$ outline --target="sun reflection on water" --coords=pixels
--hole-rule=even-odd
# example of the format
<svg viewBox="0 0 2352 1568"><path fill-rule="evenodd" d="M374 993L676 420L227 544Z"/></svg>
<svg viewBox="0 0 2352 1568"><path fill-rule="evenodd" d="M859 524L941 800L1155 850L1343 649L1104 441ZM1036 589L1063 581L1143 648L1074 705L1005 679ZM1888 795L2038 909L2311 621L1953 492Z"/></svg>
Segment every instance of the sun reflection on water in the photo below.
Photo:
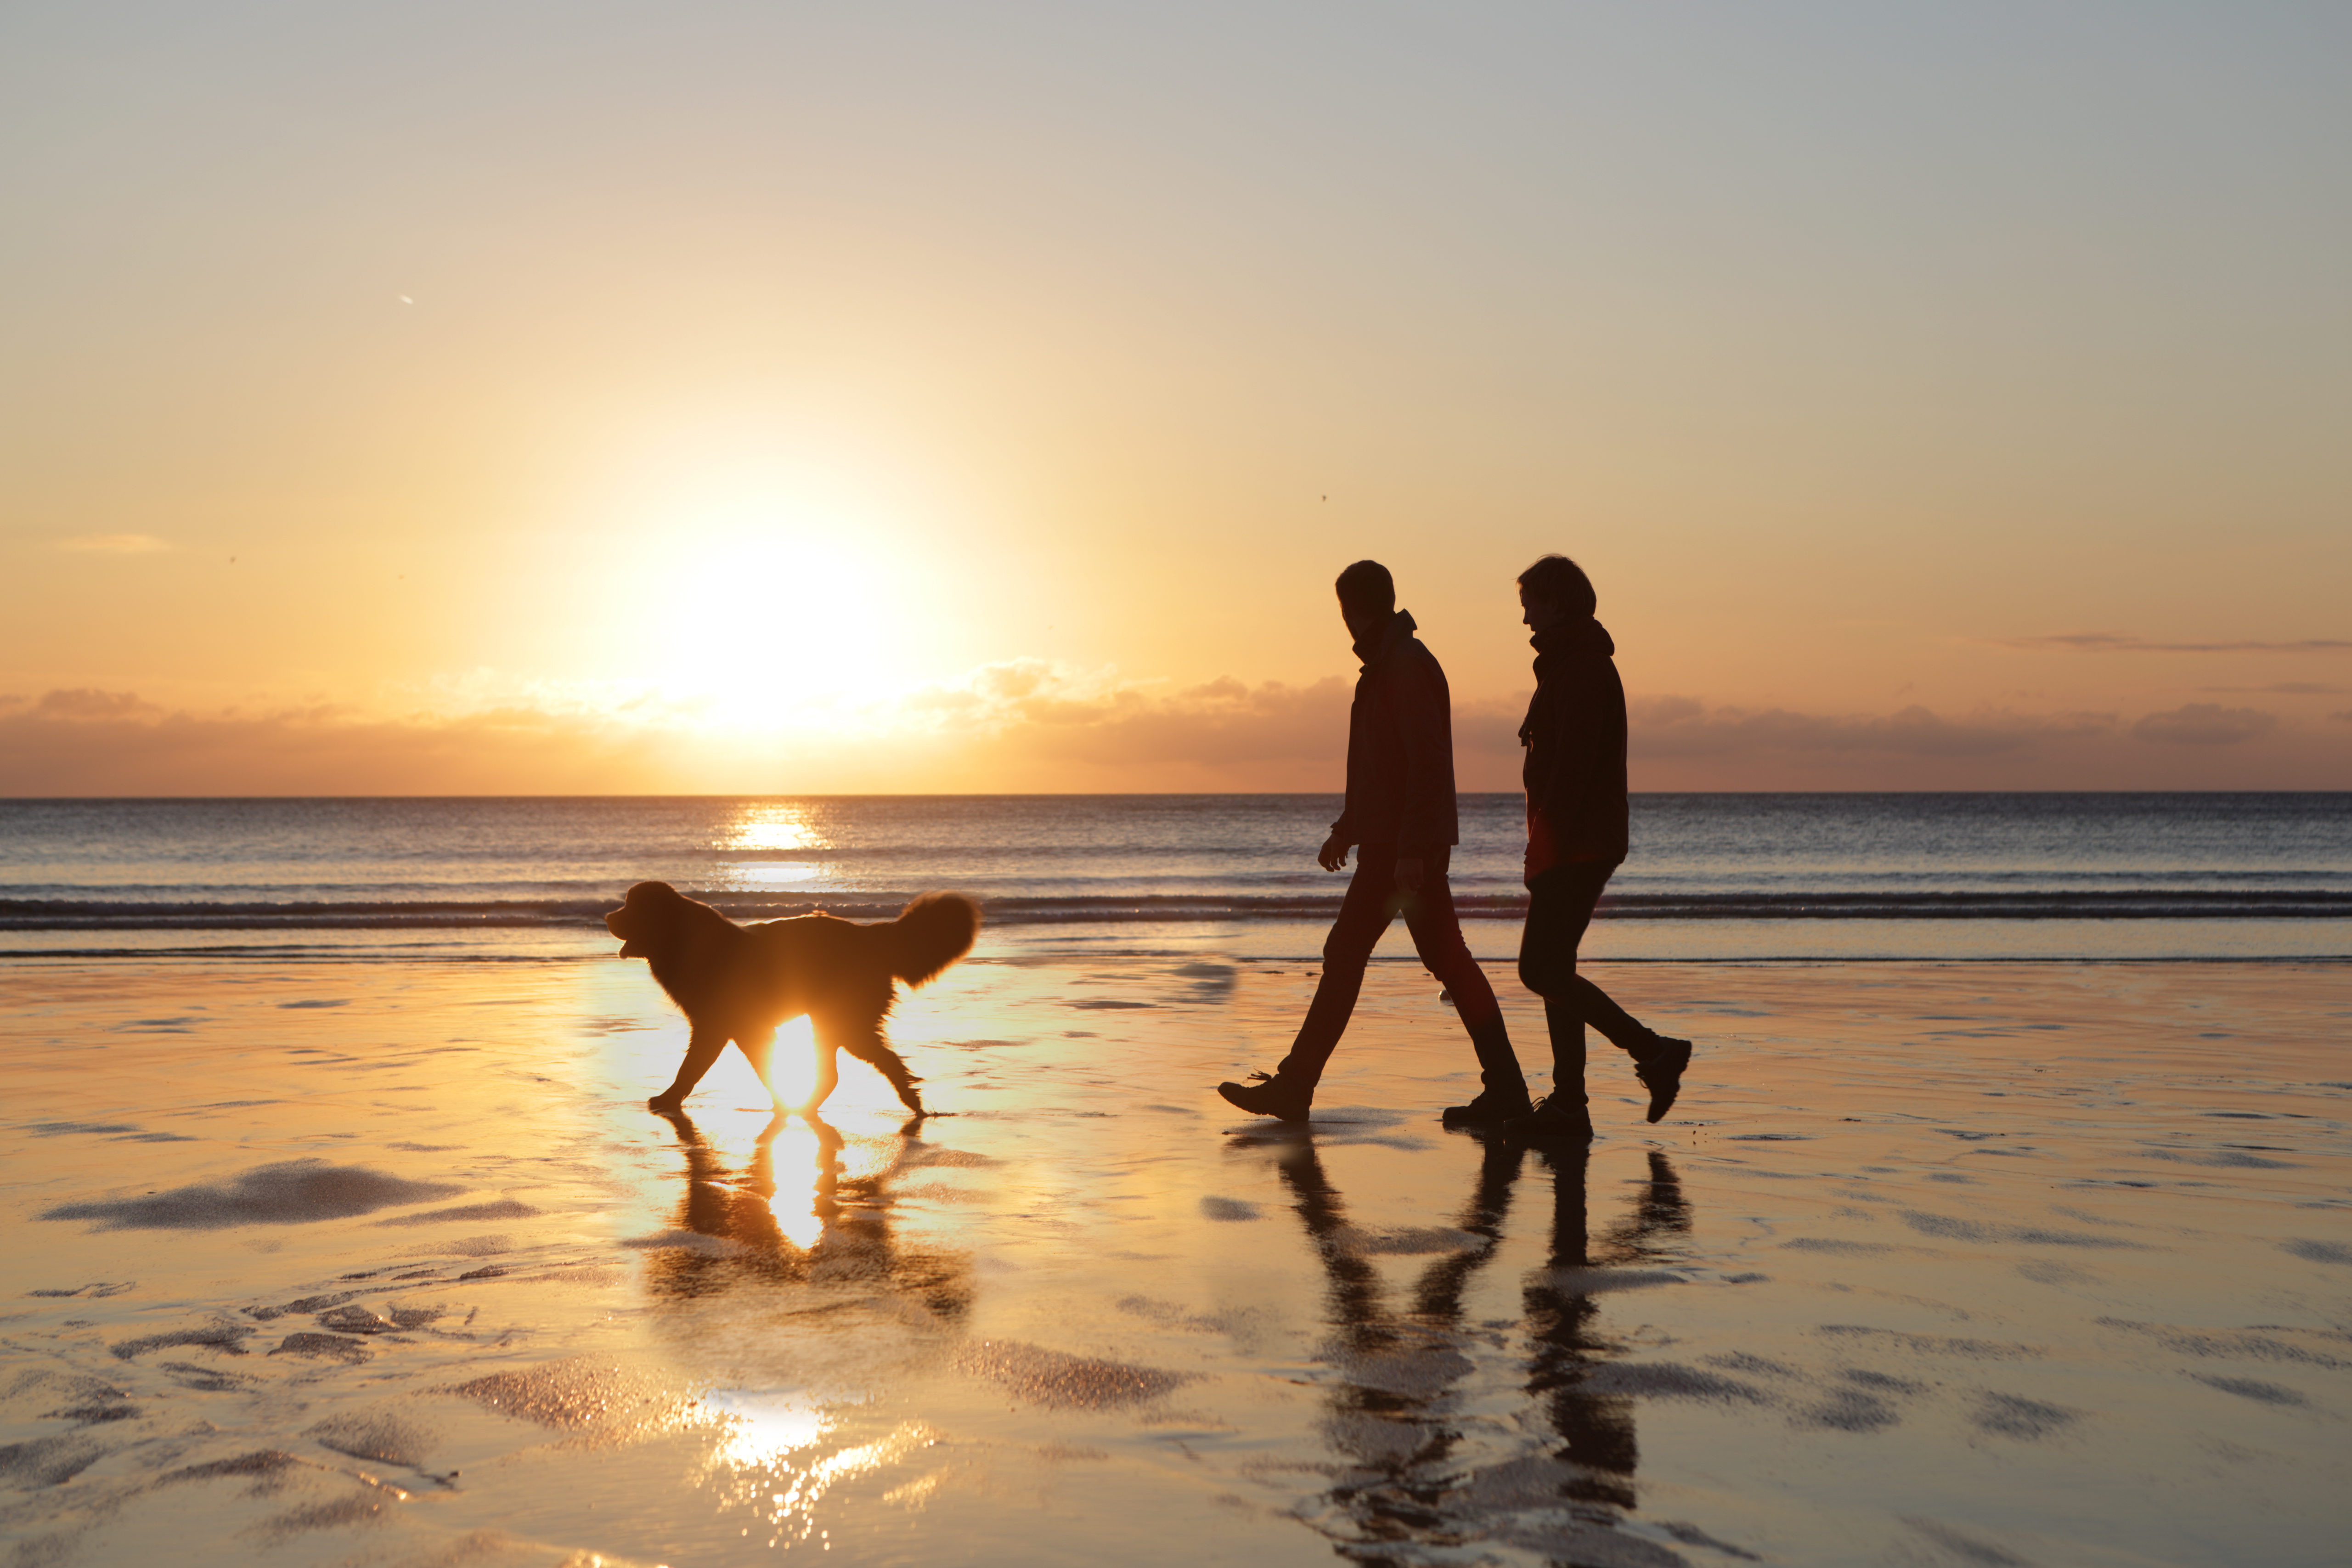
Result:
<svg viewBox="0 0 2352 1568"><path fill-rule="evenodd" d="M807 805L784 801L742 805L718 834L711 847L730 862L720 875L726 886L747 890L809 883L824 876L824 859L835 847L815 811Z"/></svg>
<svg viewBox="0 0 2352 1568"><path fill-rule="evenodd" d="M822 868L816 864L803 862L769 863L754 862L729 867L729 879L739 885L771 885L808 881L817 878Z"/></svg>
<svg viewBox="0 0 2352 1568"><path fill-rule="evenodd" d="M718 847L734 852L824 851L834 846L807 806L788 803L759 803L741 806L735 820L723 829Z"/></svg>

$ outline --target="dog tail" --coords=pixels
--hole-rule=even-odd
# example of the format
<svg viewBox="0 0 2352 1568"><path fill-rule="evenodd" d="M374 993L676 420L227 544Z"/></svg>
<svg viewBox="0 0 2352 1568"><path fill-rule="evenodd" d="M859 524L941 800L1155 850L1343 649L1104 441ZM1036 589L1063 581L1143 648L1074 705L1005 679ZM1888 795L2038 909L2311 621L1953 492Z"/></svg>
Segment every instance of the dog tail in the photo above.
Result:
<svg viewBox="0 0 2352 1568"><path fill-rule="evenodd" d="M891 973L910 985L922 985L970 952L981 924L981 912L975 901L958 892L933 892L921 895L908 904L888 930Z"/></svg>

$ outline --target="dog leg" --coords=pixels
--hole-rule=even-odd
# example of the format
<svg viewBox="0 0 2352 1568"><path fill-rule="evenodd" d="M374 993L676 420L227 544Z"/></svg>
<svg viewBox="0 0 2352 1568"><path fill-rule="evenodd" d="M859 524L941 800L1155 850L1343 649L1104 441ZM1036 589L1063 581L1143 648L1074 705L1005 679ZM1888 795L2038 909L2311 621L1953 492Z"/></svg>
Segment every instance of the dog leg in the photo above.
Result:
<svg viewBox="0 0 2352 1568"><path fill-rule="evenodd" d="M722 1053L728 1042L728 1037L716 1031L698 1028L691 1035L686 1054L670 1086L648 1101L648 1108L658 1112L673 1112L681 1109L685 1099Z"/></svg>
<svg viewBox="0 0 2352 1568"><path fill-rule="evenodd" d="M776 1092L770 1078L770 1067L775 1037L773 1029L738 1037L736 1042L764 1088L768 1089L772 1103L777 1101Z"/></svg>
<svg viewBox="0 0 2352 1568"><path fill-rule="evenodd" d="M903 1104L919 1117L927 1113L915 1085L919 1081L887 1043L877 1020L872 1023L827 1025L820 1021L817 1033L821 1041L842 1049L872 1066L890 1082Z"/></svg>
<svg viewBox="0 0 2352 1568"><path fill-rule="evenodd" d="M815 1114L839 1082L836 1045L819 1039L815 1048L815 1073L811 1096L798 1108L804 1118L815 1125Z"/></svg>

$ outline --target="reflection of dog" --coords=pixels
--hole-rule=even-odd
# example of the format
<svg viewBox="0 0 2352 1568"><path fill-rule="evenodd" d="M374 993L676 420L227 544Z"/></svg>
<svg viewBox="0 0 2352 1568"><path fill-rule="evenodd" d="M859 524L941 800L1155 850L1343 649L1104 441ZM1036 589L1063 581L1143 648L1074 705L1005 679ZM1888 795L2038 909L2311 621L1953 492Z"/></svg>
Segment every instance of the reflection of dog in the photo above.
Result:
<svg viewBox="0 0 2352 1568"><path fill-rule="evenodd" d="M971 951L981 921L978 907L961 893L929 893L913 900L894 921L864 924L821 913L744 925L659 881L634 885L621 908L605 916L609 931L623 941L621 957L646 957L655 978L690 1020L688 1052L671 1086L648 1102L656 1110L676 1110L731 1039L740 1047L765 1084L775 1029L782 1022L805 1015L812 1019L817 1044L817 1078L807 1110L822 1104L837 1082L836 1051L844 1050L880 1070L910 1110L924 1113L914 1077L882 1036L882 1020L893 1005L895 981L921 985Z"/></svg>

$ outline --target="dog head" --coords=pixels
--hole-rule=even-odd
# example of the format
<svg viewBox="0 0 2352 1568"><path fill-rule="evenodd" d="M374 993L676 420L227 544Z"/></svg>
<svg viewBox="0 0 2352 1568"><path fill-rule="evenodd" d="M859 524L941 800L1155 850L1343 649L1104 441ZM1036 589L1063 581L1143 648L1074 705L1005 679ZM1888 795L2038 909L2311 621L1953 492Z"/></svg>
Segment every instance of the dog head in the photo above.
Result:
<svg viewBox="0 0 2352 1568"><path fill-rule="evenodd" d="M650 957L654 948L662 944L665 933L675 928L692 903L665 881L647 881L635 884L627 891L622 907L606 914L605 921L609 932L622 940L621 957Z"/></svg>

